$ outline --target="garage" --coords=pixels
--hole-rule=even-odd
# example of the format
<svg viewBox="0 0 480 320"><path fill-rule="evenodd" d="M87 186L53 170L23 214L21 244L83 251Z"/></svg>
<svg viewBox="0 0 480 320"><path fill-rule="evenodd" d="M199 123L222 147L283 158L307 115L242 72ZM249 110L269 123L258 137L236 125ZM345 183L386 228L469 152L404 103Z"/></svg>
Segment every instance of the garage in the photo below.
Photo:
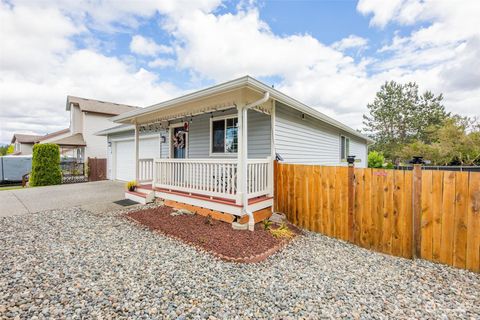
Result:
<svg viewBox="0 0 480 320"><path fill-rule="evenodd" d="M114 144L112 155L113 156L114 170L114 179L124 181L130 181L135 179L135 162L134 139L129 140L125 140L113 142ZM141 137L139 147L139 159L156 158L160 157L160 145L159 136L153 137Z"/></svg>

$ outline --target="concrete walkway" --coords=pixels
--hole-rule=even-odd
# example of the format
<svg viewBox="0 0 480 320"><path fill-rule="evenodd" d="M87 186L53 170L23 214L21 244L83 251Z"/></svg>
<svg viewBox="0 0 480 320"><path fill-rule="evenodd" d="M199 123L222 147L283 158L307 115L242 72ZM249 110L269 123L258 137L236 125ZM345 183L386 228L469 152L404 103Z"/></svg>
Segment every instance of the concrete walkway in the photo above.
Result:
<svg viewBox="0 0 480 320"><path fill-rule="evenodd" d="M119 200L124 199L124 187L123 183L114 181L101 181L94 182L40 187L0 191L0 217L27 214L46 210L73 207L79 206L87 210L95 212L102 212L122 207L112 202Z"/></svg>

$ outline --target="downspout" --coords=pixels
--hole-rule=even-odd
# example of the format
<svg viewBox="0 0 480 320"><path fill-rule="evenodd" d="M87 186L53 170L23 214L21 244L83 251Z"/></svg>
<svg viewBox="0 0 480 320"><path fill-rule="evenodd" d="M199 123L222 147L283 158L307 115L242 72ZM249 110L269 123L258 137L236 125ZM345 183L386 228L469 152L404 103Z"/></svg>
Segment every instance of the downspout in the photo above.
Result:
<svg viewBox="0 0 480 320"><path fill-rule="evenodd" d="M248 225L248 229L253 232L255 223L253 213L248 208L248 188L247 184L248 168L248 126L247 128L248 119L247 117L248 109L250 109L264 103L268 100L270 96L269 92L265 92L262 98L243 107L242 111L243 115L242 146L242 160L241 162L243 167L242 170L244 176L243 178L244 180L242 185L243 189L242 191L243 195L243 208L245 212L249 218Z"/></svg>

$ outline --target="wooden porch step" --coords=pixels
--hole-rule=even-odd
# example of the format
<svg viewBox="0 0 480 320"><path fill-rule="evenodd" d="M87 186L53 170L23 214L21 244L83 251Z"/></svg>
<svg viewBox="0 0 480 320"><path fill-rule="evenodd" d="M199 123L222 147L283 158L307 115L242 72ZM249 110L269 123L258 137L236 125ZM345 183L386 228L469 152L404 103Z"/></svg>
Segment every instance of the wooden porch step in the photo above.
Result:
<svg viewBox="0 0 480 320"><path fill-rule="evenodd" d="M242 206L235 203L235 201L228 199L215 197L211 197L199 194L191 193L160 188L155 188L155 191L185 196L196 199L219 203L233 206L242 208Z"/></svg>
<svg viewBox="0 0 480 320"><path fill-rule="evenodd" d="M147 196L147 194L141 192L133 191L126 190L125 192L130 194L135 195L139 197L146 198Z"/></svg>
<svg viewBox="0 0 480 320"><path fill-rule="evenodd" d="M212 197L200 194L183 192L184 191L178 191L169 189L159 188L155 188L154 190L156 191L174 194L183 196L187 196L193 198L214 202L230 205L237 207L242 207L242 205L238 205L234 200L218 197ZM273 197L263 196L259 196L261 197L252 198L247 201L249 205L253 204L267 200L273 199Z"/></svg>
<svg viewBox="0 0 480 320"><path fill-rule="evenodd" d="M153 191L142 192L136 191L130 191L126 190L125 193L125 198L137 202L141 204L146 204L154 201L155 196Z"/></svg>

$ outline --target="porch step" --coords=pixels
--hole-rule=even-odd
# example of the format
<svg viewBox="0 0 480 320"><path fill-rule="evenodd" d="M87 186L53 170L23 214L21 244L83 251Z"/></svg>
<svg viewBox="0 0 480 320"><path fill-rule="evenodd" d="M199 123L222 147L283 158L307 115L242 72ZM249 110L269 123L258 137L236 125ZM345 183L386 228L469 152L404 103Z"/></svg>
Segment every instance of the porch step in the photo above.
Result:
<svg viewBox="0 0 480 320"><path fill-rule="evenodd" d="M144 192L143 189L141 193L137 188L137 191L125 191L125 198L136 202L141 204L145 204L153 202L155 196L153 191L148 191Z"/></svg>
<svg viewBox="0 0 480 320"><path fill-rule="evenodd" d="M213 198L204 195L194 194L178 191L155 188L155 196L165 200L170 200L185 204L212 210L237 216L243 216L244 214L242 206L237 204L232 200L217 198ZM253 212L272 207L273 203L273 197L262 196L261 197L249 199L248 210Z"/></svg>

